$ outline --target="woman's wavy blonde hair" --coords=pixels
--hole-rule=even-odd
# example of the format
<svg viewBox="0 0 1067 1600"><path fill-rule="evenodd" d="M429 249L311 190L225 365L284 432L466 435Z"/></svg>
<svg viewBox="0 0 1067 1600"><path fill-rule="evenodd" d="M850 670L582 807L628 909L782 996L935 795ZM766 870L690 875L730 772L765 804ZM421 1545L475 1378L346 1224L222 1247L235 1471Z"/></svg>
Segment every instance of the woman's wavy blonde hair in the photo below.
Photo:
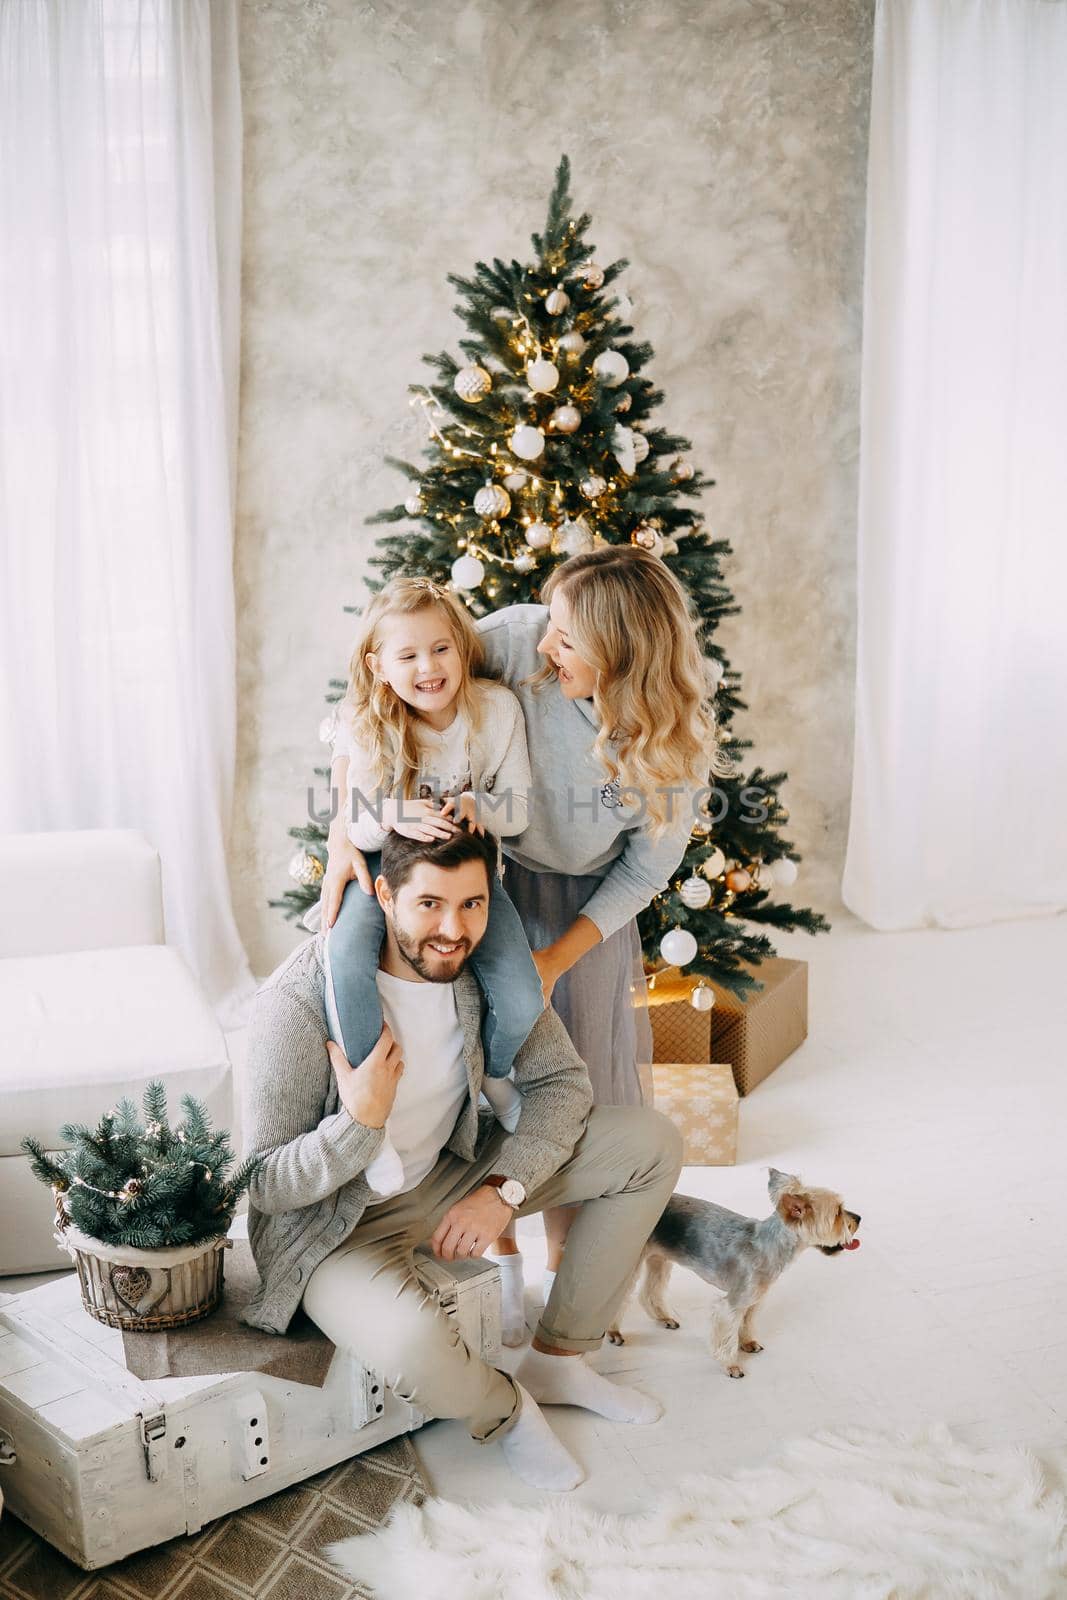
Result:
<svg viewBox="0 0 1067 1600"><path fill-rule="evenodd" d="M365 608L350 663L348 688L340 709L357 743L370 753L377 785L387 794L412 798L421 763L417 732L420 719L395 691L375 674L366 657L382 652L381 624L386 617L412 614L435 606L443 613L459 653L463 675L457 704L475 734L480 724L479 701L474 685L484 661L482 643L467 609L456 596L427 578L398 576L386 583Z"/></svg>
<svg viewBox="0 0 1067 1600"><path fill-rule="evenodd" d="M643 795L650 832L660 836L671 822L670 797L661 791L675 785L705 785L711 770L730 770L717 741L709 681L686 591L668 567L656 556L635 546L609 546L571 557L552 572L540 590L545 605L557 591L564 593L571 614L568 632L579 655L597 672L593 701L601 724L592 750L611 778ZM548 662L524 681L539 689L556 676Z"/></svg>

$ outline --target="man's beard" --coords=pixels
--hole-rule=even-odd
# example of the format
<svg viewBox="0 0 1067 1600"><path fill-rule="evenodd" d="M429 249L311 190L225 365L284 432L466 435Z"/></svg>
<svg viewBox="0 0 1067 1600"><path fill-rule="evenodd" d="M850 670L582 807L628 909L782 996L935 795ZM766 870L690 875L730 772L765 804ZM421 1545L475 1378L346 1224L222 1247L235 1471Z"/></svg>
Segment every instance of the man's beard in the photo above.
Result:
<svg viewBox="0 0 1067 1600"><path fill-rule="evenodd" d="M462 970L470 951L468 941L461 941L451 956L446 957L439 952L431 951L431 958L439 962L458 963L443 971L438 967L431 967L423 953L433 940L427 939L420 941L408 933L399 923L394 914L389 918L395 939L402 955L415 972L426 981L444 983L453 981Z"/></svg>

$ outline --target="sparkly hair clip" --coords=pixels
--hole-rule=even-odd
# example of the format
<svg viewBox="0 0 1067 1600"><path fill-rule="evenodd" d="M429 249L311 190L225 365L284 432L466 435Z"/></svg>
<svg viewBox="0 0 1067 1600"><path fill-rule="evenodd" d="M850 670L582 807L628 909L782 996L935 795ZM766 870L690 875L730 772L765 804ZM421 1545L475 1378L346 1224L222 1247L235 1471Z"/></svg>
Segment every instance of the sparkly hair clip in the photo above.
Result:
<svg viewBox="0 0 1067 1600"><path fill-rule="evenodd" d="M439 599L444 597L444 592L436 582L426 577L413 577L408 580L411 587L426 591Z"/></svg>

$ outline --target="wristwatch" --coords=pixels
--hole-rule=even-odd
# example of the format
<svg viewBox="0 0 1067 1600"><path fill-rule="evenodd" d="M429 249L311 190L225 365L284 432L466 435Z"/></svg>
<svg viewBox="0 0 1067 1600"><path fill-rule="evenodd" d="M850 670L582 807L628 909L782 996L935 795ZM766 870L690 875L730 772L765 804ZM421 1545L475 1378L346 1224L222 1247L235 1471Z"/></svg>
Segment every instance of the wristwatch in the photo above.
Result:
<svg viewBox="0 0 1067 1600"><path fill-rule="evenodd" d="M492 1175L483 1180L485 1185L497 1188L500 1192L501 1198L512 1208L516 1210L524 1204L526 1199L526 1192L524 1187L518 1180L497 1175Z"/></svg>

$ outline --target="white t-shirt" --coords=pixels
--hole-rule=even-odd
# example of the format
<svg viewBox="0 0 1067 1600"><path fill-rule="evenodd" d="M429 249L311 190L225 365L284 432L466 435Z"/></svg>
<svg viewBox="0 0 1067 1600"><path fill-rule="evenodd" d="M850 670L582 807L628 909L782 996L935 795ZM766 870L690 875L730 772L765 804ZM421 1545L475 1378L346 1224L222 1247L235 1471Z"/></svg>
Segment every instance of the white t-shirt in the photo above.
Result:
<svg viewBox="0 0 1067 1600"><path fill-rule="evenodd" d="M469 752L469 722L458 709L452 723L443 731L434 730L427 725L420 728L418 737L420 750L422 775L436 786L442 798L452 795L457 797L471 788L471 778Z"/></svg>
<svg viewBox="0 0 1067 1600"><path fill-rule="evenodd" d="M404 1183L396 1193L405 1193L417 1186L434 1166L453 1131L469 1089L464 1051L464 1036L457 1009L453 983L418 982L395 977L379 969L376 978L385 1020L399 1043L404 1064L394 1104L387 1120L387 1130L404 1168Z"/></svg>

